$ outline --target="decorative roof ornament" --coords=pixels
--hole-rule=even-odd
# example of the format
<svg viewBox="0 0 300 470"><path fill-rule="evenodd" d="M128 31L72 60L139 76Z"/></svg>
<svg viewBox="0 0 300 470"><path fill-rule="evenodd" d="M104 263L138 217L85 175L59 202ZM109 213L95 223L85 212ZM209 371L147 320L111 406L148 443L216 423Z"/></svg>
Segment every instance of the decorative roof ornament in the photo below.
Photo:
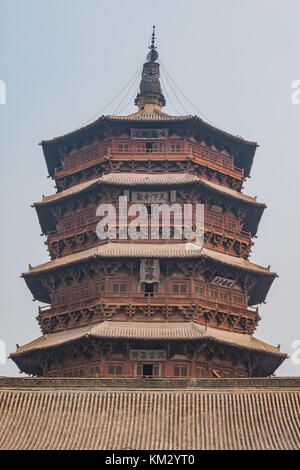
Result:
<svg viewBox="0 0 300 470"><path fill-rule="evenodd" d="M151 46L149 46L150 51L147 56L147 61L150 62L155 62L158 58L159 56L157 50L156 52L157 47L155 45L155 25L153 26L153 30L152 37Z"/></svg>
<svg viewBox="0 0 300 470"><path fill-rule="evenodd" d="M150 51L147 55L147 62L145 62L143 66L142 77L140 85L140 91L135 99L135 103L138 107L140 112L148 112L161 111L162 106L166 104L161 88L159 78L160 76L159 65L156 61L159 57L155 43L155 26L153 26L151 44L149 47Z"/></svg>

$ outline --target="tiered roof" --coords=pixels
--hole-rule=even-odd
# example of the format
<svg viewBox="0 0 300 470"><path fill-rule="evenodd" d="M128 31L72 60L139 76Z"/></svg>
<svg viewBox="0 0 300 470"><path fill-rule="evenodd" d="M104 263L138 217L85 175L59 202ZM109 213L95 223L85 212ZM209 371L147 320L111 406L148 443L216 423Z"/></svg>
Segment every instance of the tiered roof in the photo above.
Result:
<svg viewBox="0 0 300 470"><path fill-rule="evenodd" d="M23 346L18 348L17 352L10 355L16 357L31 352L43 349L47 349L74 342L82 338L115 339L161 340L170 340L174 341L179 340L211 340L230 345L239 348L262 352L277 356L284 359L287 355L280 352L279 348L272 346L252 337L252 336L205 326L192 322L170 322L166 323L156 322L126 322L106 321L92 325L44 335L37 339Z"/></svg>
<svg viewBox="0 0 300 470"><path fill-rule="evenodd" d="M42 301L49 302L49 297L45 290L38 274L68 267L78 263L84 262L90 259L100 259L149 258L172 259L205 259L217 264L225 265L257 275L259 277L259 281L251 295L248 303L251 305L263 302L274 279L277 275L269 269L250 262L250 261L206 248L200 248L196 245L189 243L158 244L154 243L127 243L110 242L93 247L92 248L49 261L35 267L29 267L29 271L22 274L26 282L34 297Z"/></svg>

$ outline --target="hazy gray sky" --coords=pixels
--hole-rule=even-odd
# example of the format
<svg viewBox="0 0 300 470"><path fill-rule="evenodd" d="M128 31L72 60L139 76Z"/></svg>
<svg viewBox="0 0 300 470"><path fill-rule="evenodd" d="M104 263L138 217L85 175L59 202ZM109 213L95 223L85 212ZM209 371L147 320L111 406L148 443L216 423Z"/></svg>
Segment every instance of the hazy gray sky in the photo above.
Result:
<svg viewBox="0 0 300 470"><path fill-rule="evenodd" d="M269 205L262 219L251 261L267 266L279 273L270 291L266 304L260 307L261 321L255 336L273 345L281 344L281 350L291 354L293 341L300 339L299 298L299 171L299 139L300 105L291 103L292 81L300 79L299 55L300 51L300 0L185 0L126 0L0 0L0 79L7 84L7 101L5 105L0 104L1 194L2 228L1 232L2 268L0 272L1 304L0 340L5 341L8 353L15 350L16 342L21 345L38 337L40 333L36 320L38 302L32 302L32 297L20 275L30 264L35 265L47 261L47 252L35 212L30 206L44 195L53 193L54 183L47 177L47 172L39 142L75 129L93 116L113 98L145 60L153 23L157 28L157 42L161 60L177 84L202 113L222 129L259 143L250 179L245 185L245 192L256 196ZM300 367L289 359L277 370L277 375L300 375ZM18 375L18 368L10 361L0 366L0 375ZM121 100L120 96L104 113L114 113ZM172 103L182 114L186 114L168 89ZM136 110L132 100L121 114L128 114ZM187 113L197 114L188 103L184 102ZM169 101L164 111L176 114ZM133 88L121 107L126 104L134 92Z"/></svg>

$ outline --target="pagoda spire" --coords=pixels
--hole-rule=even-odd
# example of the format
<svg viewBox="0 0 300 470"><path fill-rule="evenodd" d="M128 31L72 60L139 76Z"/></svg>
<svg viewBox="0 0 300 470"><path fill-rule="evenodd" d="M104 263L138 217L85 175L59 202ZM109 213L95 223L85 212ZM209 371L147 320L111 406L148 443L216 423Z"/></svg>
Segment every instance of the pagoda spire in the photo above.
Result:
<svg viewBox="0 0 300 470"><path fill-rule="evenodd" d="M154 25L152 34L151 43L149 47L150 51L147 56L147 60L143 66L141 83L140 84L140 91L135 99L135 103L138 107L140 112L146 112L161 111L161 108L166 104L164 96L163 96L159 79L160 75L160 65L156 62L159 56L157 51L157 47L155 44L155 27Z"/></svg>

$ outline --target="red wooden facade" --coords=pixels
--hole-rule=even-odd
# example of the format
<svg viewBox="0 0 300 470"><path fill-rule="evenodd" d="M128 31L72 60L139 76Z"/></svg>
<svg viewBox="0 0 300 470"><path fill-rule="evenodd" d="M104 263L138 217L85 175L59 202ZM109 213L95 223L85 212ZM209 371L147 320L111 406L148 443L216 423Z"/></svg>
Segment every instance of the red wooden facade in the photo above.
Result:
<svg viewBox="0 0 300 470"><path fill-rule="evenodd" d="M154 56L145 64L140 93L136 100L138 112L128 116L108 116L70 134L42 143L49 173L56 183L58 193L35 204L51 259L49 263L33 268L23 275L35 299L45 303L39 309L37 318L43 334L41 338L19 349L11 355L22 371L35 375L75 377L126 376L205 377L246 377L272 374L285 357L278 349L254 339L252 335L260 319L257 304L262 303L276 274L249 261L254 236L265 205L242 193L242 185L250 171L256 145L226 133L190 116L169 116L160 110L165 102L159 83L159 66ZM151 193L163 192L167 204L204 204L204 251L199 254L184 254L189 238L174 239L174 219L171 225L171 239L161 239L166 220L159 221L157 238L151 238L150 215L144 238L136 240L118 238L121 226L116 218L116 240L98 240L96 229L99 219L96 208L102 203L112 203L118 213L118 197L127 195L129 211L137 191ZM159 263L159 277L150 282L141 282L141 264L147 258ZM150 61L156 72L153 83L143 82ZM106 322L108 328L100 334L92 331ZM135 335L129 331L139 325L142 332ZM196 330L199 325L204 335ZM184 329L189 323L191 330Z"/></svg>

